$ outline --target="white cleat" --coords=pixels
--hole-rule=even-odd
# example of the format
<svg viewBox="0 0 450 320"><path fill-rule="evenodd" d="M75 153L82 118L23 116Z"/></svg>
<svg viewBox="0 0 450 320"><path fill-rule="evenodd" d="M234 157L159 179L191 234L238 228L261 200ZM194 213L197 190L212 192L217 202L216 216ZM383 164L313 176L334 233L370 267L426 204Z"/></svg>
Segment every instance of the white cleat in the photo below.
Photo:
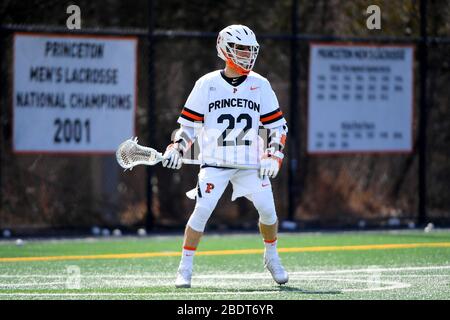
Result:
<svg viewBox="0 0 450 320"><path fill-rule="evenodd" d="M288 274L282 265L279 256L274 256L276 257L264 257L264 265L270 272L272 276L276 283L281 284L279 285L284 284L288 282L289 278Z"/></svg>
<svg viewBox="0 0 450 320"><path fill-rule="evenodd" d="M177 273L177 277L175 283L176 288L190 288L191 286L192 270L190 269L178 269Z"/></svg>

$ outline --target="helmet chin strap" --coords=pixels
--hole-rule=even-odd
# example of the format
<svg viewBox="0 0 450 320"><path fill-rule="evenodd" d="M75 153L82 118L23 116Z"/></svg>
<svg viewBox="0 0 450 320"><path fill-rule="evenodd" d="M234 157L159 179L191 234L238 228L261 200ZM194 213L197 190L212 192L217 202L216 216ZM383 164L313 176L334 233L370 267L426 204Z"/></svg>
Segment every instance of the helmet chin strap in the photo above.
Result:
<svg viewBox="0 0 450 320"><path fill-rule="evenodd" d="M227 59L226 64L228 67L241 76L249 74L250 70L246 70L234 63L231 59Z"/></svg>
<svg viewBox="0 0 450 320"><path fill-rule="evenodd" d="M251 70L246 70L232 61L232 59L227 55L225 51L222 50L222 52L226 58L226 65L235 72L242 76L244 75L248 75Z"/></svg>

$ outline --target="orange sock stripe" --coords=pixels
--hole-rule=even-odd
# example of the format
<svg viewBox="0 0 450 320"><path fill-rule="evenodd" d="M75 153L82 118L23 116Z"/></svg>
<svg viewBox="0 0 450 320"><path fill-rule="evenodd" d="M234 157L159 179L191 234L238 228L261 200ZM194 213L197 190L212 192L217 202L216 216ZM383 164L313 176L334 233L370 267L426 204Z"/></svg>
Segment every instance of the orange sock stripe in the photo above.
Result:
<svg viewBox="0 0 450 320"><path fill-rule="evenodd" d="M264 238L264 242L267 243L273 243L278 240L277 239L276 237L274 240L265 240Z"/></svg>
<svg viewBox="0 0 450 320"><path fill-rule="evenodd" d="M194 251L197 249L194 247L184 246L183 249L188 250Z"/></svg>

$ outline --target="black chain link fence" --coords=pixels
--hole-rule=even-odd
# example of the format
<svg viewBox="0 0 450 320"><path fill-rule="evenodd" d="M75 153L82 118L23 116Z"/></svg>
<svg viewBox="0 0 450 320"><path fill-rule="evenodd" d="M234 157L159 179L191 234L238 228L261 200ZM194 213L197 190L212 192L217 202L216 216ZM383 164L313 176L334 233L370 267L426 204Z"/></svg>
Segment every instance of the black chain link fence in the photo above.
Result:
<svg viewBox="0 0 450 320"><path fill-rule="evenodd" d="M353 5L339 1L298 1L299 35L297 41L299 67L297 77L291 77L292 12L293 1L267 2L263 11L259 2L246 6L226 1L215 9L201 1L167 3L154 0L153 61L149 61L149 39L146 28L148 8L147 2L128 1L126 7L122 1L107 1L107 10L100 13L101 5L80 0L83 20L82 32L90 34L135 34L138 38L138 80L136 130L141 144L149 144L149 126L152 126L152 147L162 151L170 141L180 111L196 80L205 73L224 67L222 62L216 55L215 34L226 25L238 22L249 25L256 33L261 47L255 71L268 78L277 96L288 123L295 121L297 130L289 132L286 155L295 135L297 168L292 180L294 191L293 208L289 208L289 157L285 161L279 176L273 182L274 195L280 220L295 220L301 229L306 228L411 226L417 222L419 194L418 166L420 95L419 55L414 56L414 94L413 153L401 154L311 156L306 153L306 139L308 94L309 48L311 41L348 41L380 43L378 37L386 37L380 42L419 44L419 4L413 1L397 6L387 1L379 4L385 14L382 27L389 31L379 31L374 36L365 27L364 9L369 5L367 1L356 1ZM151 209L155 230L182 230L195 204L184 194L196 185L198 166L186 165L179 171L170 171L158 165L152 170L151 193L147 192L147 170L141 166L124 173L116 163L114 155L98 156L20 155L12 153L12 35L15 30L64 32L65 6L45 1L32 9L36 14L31 18L19 12L29 10L34 3L7 3L2 7L1 58L1 186L0 229L12 228L16 232L59 230L66 232L88 230L93 226L134 230L147 225L147 195L151 194ZM435 40L428 43L427 118L427 219L443 226L450 222L450 172L449 61L450 47L448 38L450 25L433 29L449 6L433 4L429 7L430 35ZM251 203L243 197L231 203L231 186L228 186L208 224L208 230L241 229L256 230L257 212ZM148 92L154 92L151 117L149 111ZM298 101L292 102L289 98L297 87ZM291 117L291 107L296 107L296 120ZM153 88L149 88L149 79L153 79Z"/></svg>

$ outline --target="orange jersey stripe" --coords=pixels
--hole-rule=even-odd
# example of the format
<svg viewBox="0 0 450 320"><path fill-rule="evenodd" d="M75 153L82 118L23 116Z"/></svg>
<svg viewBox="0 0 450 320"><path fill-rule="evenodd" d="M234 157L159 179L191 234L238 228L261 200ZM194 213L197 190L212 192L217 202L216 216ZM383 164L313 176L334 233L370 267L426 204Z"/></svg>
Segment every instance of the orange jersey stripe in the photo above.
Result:
<svg viewBox="0 0 450 320"><path fill-rule="evenodd" d="M194 120L201 121L205 120L204 119L204 117L197 116L185 110L182 110L182 114Z"/></svg>
<svg viewBox="0 0 450 320"><path fill-rule="evenodd" d="M275 118L282 116L282 112L280 111L270 116L266 117L260 119L261 122L264 122L269 121Z"/></svg>

